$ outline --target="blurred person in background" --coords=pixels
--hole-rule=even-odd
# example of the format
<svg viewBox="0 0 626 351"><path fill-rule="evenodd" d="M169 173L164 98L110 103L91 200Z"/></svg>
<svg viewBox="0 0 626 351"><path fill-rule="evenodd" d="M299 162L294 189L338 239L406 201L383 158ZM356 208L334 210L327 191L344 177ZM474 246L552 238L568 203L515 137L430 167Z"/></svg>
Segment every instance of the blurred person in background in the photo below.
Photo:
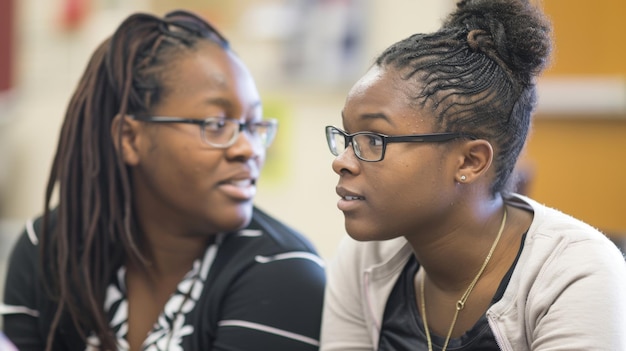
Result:
<svg viewBox="0 0 626 351"><path fill-rule="evenodd" d="M325 129L330 150L336 157L331 167L340 176L336 189L348 234L329 268L320 350L481 350L626 350L626 264L621 252L605 235L581 221L508 190L509 179L527 137L536 100L536 78L547 63L551 49L551 25L544 15L526 0L462 0L436 33L416 34L389 46L365 75L353 86L346 100L342 116L343 130L330 126Z"/></svg>
<svg viewBox="0 0 626 351"><path fill-rule="evenodd" d="M325 278L322 262L309 240L253 206L258 178L277 127L276 121L263 119L261 102L253 78L224 37L202 18L185 11L173 11L162 18L140 13L131 15L96 49L69 103L47 187L44 215L28 223L11 253L3 302L0 306L5 334L21 351L34 350L317 350ZM51 199L56 188L59 193L59 205L53 205Z"/></svg>

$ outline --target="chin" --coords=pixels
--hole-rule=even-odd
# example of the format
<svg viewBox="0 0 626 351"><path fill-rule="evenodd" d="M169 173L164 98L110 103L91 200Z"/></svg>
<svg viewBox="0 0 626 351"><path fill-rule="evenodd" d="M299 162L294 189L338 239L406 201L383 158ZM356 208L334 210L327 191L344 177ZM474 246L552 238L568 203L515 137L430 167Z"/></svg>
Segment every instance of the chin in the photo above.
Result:
<svg viewBox="0 0 626 351"><path fill-rule="evenodd" d="M381 240L376 234L381 234L373 228L373 227L362 222L345 220L345 229L349 236L358 241L368 241Z"/></svg>
<svg viewBox="0 0 626 351"><path fill-rule="evenodd" d="M345 229L348 235L355 240L364 242L369 241L382 241L394 239L402 235L397 233L396 230L386 227L382 227L374 223L362 220L353 220L345 219Z"/></svg>
<svg viewBox="0 0 626 351"><path fill-rule="evenodd" d="M221 212L216 221L218 226L225 232L236 231L245 228L250 222L252 218L252 214L253 210L252 205L247 206L240 206L234 209L226 211Z"/></svg>

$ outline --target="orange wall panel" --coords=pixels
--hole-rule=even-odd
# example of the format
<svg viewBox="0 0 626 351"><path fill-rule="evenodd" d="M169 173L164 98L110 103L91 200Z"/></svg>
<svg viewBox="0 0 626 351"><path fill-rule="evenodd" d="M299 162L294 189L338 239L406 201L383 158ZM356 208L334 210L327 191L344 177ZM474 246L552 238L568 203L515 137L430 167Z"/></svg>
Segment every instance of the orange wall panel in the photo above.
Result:
<svg viewBox="0 0 626 351"><path fill-rule="evenodd" d="M548 75L572 74L593 75L621 75L626 76L626 0L543 0L541 3L545 11L552 20L554 27L555 50L551 68L547 71Z"/></svg>
<svg viewBox="0 0 626 351"><path fill-rule="evenodd" d="M529 195L537 200L583 220L592 225L608 233L626 235L626 116L604 118L596 116L587 118L560 116L541 116L535 120L525 154L525 158L532 166L534 173L530 187Z"/></svg>

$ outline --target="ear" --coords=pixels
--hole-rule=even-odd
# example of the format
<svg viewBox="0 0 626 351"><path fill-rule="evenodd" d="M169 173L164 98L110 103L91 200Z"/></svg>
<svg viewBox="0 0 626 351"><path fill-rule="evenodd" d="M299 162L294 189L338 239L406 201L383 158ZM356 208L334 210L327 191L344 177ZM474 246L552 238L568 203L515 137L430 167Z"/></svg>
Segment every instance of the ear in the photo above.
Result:
<svg viewBox="0 0 626 351"><path fill-rule="evenodd" d="M116 115L113 120L111 126L111 134L114 146L117 152L120 153L125 163L130 166L134 166L138 164L140 160L138 144L138 139L139 131L141 127L140 122L127 115Z"/></svg>
<svg viewBox="0 0 626 351"><path fill-rule="evenodd" d="M459 167L456 173L456 181L460 183L471 183L488 171L493 160L494 153L492 145L488 141L481 139L476 140L471 140L463 143L459 162Z"/></svg>

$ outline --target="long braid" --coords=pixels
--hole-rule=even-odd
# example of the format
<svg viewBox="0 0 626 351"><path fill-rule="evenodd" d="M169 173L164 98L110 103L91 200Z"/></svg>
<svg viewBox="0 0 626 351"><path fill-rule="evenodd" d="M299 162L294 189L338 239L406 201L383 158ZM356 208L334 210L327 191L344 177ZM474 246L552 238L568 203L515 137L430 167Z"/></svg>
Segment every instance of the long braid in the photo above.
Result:
<svg viewBox="0 0 626 351"><path fill-rule="evenodd" d="M389 65L401 70L404 79L413 80L421 84L422 91L413 97L420 107L431 106L436 115L435 128L444 131L466 132L488 140L493 144L496 152L494 164L496 176L491 190L493 194L503 191L525 142L530 125L530 116L536 104L535 78L545 66L551 49L550 26L542 14L525 0L465 0L459 2L456 11L449 16L440 30L430 34L417 34L395 44L383 52L375 62L381 66Z"/></svg>
<svg viewBox="0 0 626 351"><path fill-rule="evenodd" d="M134 219L132 184L129 171L114 143L121 138L121 129L110 131L114 117L138 113L149 113L165 94L164 75L176 57L192 50L199 40L215 40L215 36L205 36L179 26L173 35L169 30L172 23L168 18L162 19L146 14L136 14L127 18L110 38L104 41L93 54L68 106L47 186L40 244L46 290L58 306L52 319L46 345L46 351L53 350L56 331L68 317L85 341L90 332L100 340L100 348L104 350L117 350L116 338L110 329L104 305L107 287L116 271L127 260L145 263L140 251L138 229ZM51 226L52 216L51 200L58 185L59 202L55 215L57 219L55 227ZM227 41L218 42L227 48ZM202 19L195 19L202 25Z"/></svg>

